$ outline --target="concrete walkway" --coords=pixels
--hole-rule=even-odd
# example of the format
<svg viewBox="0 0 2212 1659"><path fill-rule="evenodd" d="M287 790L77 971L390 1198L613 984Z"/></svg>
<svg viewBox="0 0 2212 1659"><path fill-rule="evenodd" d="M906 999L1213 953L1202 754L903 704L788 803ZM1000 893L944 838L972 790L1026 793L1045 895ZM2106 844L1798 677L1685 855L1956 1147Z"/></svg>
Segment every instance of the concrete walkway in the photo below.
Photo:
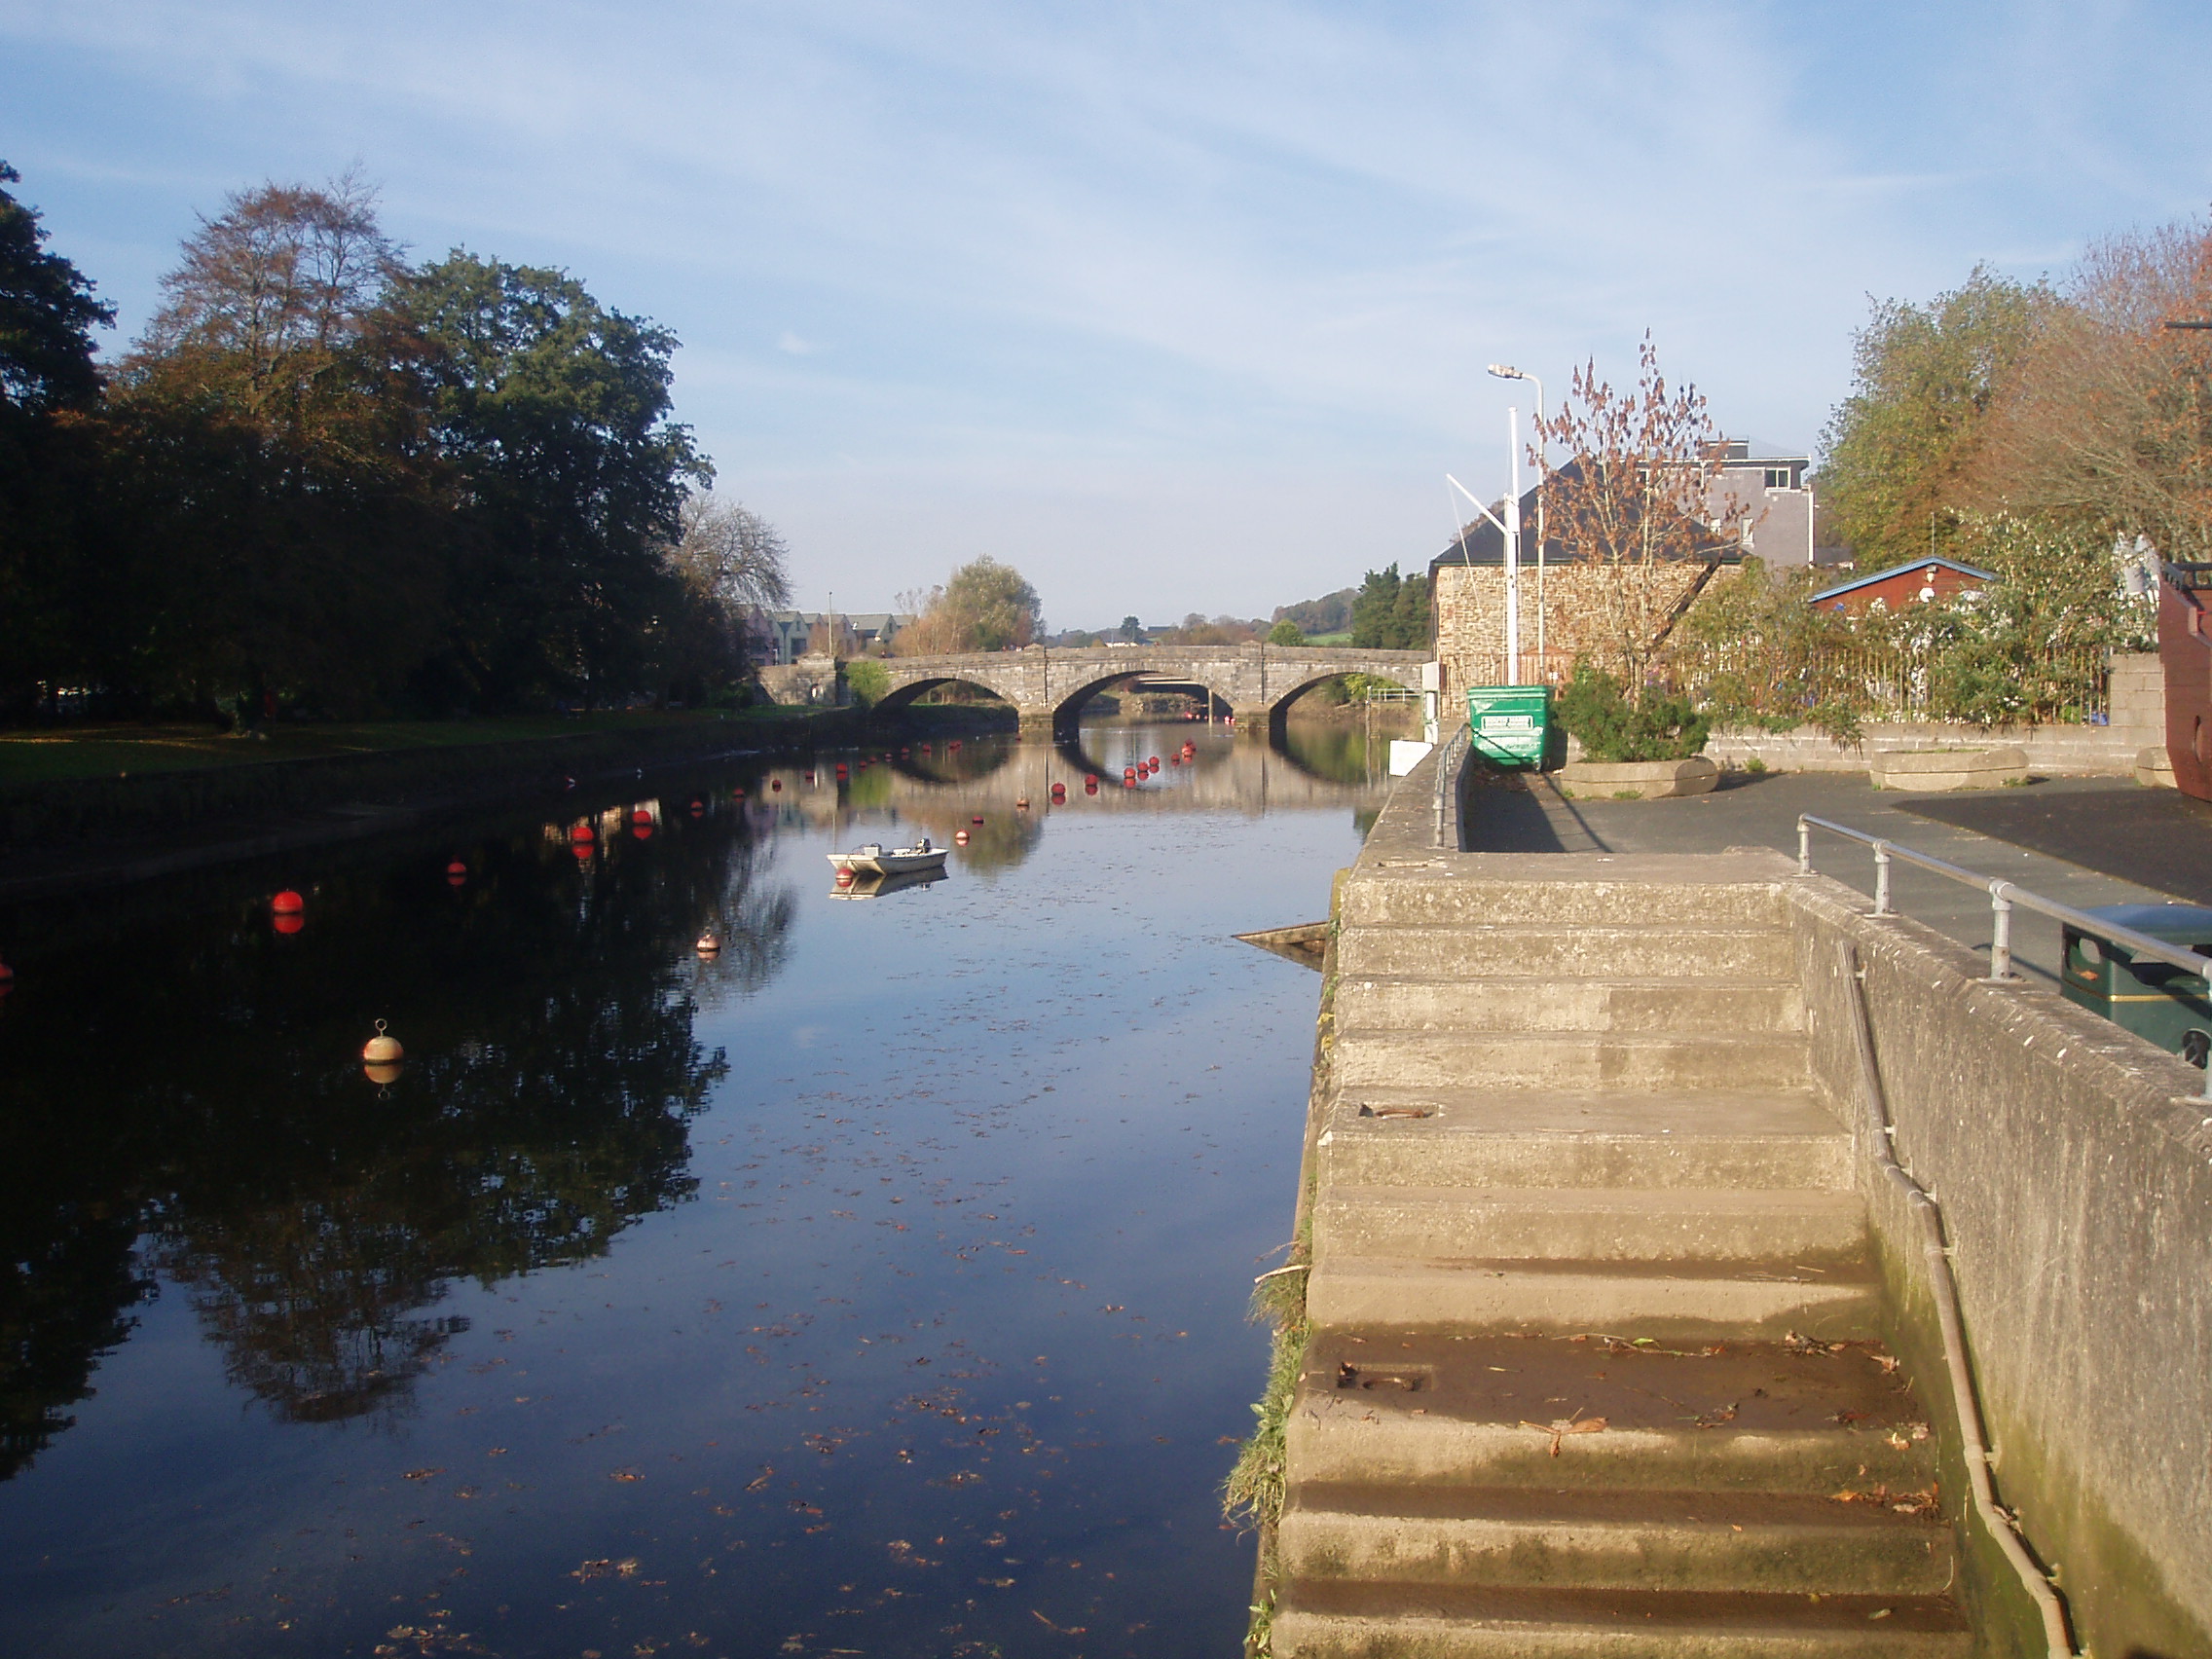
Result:
<svg viewBox="0 0 2212 1659"><path fill-rule="evenodd" d="M1770 847L1795 857L1799 813L1828 818L2079 907L2182 899L2212 904L2212 807L2110 778L2057 778L2004 792L1931 795L1873 790L1862 774L1729 774L1712 795L1656 801L1568 800L1550 778L1494 777L1473 790L1467 816L1470 850L1507 852L1714 853L1737 847ZM1893 867L1895 906L1979 952L1989 949L1990 914L1986 896L1962 884L1899 864ZM2014 970L2054 985L2061 943L2058 925L2023 911L2014 913ZM1873 892L1873 863L1864 847L1815 832L1814 867L1863 894ZM2136 881L2110 871L2141 871Z"/></svg>

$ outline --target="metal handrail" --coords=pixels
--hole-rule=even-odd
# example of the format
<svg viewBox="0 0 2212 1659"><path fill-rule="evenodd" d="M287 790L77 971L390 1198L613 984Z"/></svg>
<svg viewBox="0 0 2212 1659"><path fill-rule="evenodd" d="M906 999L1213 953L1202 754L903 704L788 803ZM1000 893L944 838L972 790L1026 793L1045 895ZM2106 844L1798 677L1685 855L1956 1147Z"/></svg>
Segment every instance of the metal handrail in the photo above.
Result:
<svg viewBox="0 0 2212 1659"><path fill-rule="evenodd" d="M1472 727L1463 720L1441 750L1434 781L1434 843L1439 850L1455 850L1446 848L1445 830L1448 815L1447 808L1456 782L1458 766L1472 743Z"/></svg>
<svg viewBox="0 0 2212 1659"><path fill-rule="evenodd" d="M1812 875L1811 830L1821 829L1872 848L1876 869L1873 916L1897 916L1890 904L1892 861L1899 860L1989 893L1993 921L1991 971L1984 983L2011 982L2011 910L2017 905L2097 938L2126 947L2138 957L2151 957L2199 977L2212 986L2212 957L2102 919L2017 886L1859 830L1809 814L1798 816L1799 875ZM2212 1100L2212 1064L2208 1064L2203 1098Z"/></svg>

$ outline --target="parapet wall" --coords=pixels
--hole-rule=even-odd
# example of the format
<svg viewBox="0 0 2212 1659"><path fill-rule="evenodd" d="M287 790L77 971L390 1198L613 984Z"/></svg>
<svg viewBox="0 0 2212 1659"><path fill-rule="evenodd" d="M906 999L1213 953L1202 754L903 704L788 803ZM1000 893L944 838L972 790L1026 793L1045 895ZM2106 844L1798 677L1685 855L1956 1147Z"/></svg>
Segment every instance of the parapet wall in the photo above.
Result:
<svg viewBox="0 0 2212 1659"><path fill-rule="evenodd" d="M1868 919L1861 897L1823 877L1788 882L1818 1077L1852 1123L1859 1123L1852 1006L1835 948L1846 941L1858 952L1898 1159L1941 1205L2002 1500L2018 1511L2025 1536L2055 1570L2082 1643L2103 1659L2212 1655L2212 1108L2194 1098L2203 1075L2040 986L1979 983L1987 961L1913 921ZM1931 1411L1938 1406L1941 1353L1916 1228L1862 1148L1861 1178L1904 1352ZM2003 1579L1983 1572L1985 1650L2005 1653L2004 1627L2031 1628Z"/></svg>

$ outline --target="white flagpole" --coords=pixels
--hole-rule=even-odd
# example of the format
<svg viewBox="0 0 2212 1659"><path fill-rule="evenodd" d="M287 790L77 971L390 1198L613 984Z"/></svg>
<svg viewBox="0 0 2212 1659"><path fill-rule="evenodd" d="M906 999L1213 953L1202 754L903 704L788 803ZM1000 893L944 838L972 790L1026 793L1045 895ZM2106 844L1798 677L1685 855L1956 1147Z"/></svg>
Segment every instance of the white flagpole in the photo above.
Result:
<svg viewBox="0 0 2212 1659"><path fill-rule="evenodd" d="M1505 546L1507 683L1522 683L1520 646L1519 588L1520 545L1520 453L1518 439L1518 411L1516 407L1508 410L1509 464L1509 490L1506 502Z"/></svg>

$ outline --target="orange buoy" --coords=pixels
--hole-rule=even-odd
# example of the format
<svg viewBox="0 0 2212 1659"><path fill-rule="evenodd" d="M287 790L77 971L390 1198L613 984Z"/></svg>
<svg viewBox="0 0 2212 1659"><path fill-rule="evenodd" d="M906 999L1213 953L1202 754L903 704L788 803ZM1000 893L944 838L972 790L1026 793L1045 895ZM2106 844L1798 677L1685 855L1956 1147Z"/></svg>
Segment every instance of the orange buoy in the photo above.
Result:
<svg viewBox="0 0 2212 1659"><path fill-rule="evenodd" d="M297 891L286 889L278 892L271 902L272 911L279 915L297 915L303 913L305 908L305 900Z"/></svg>
<svg viewBox="0 0 2212 1659"><path fill-rule="evenodd" d="M971 838L968 830L961 830L955 832L954 840L956 844L964 846L969 844Z"/></svg>
<svg viewBox="0 0 2212 1659"><path fill-rule="evenodd" d="M719 954L722 947L721 940L710 929L701 934L695 943L695 951L703 958L711 958Z"/></svg>
<svg viewBox="0 0 2212 1659"><path fill-rule="evenodd" d="M361 1052L362 1061L375 1064L393 1064L404 1059L404 1051L398 1041L387 1034L386 1019L377 1019L375 1023L375 1034L365 1045Z"/></svg>
<svg viewBox="0 0 2212 1659"><path fill-rule="evenodd" d="M1027 796L1017 797L1015 804L1016 810L1023 811L1029 810L1030 804Z"/></svg>

